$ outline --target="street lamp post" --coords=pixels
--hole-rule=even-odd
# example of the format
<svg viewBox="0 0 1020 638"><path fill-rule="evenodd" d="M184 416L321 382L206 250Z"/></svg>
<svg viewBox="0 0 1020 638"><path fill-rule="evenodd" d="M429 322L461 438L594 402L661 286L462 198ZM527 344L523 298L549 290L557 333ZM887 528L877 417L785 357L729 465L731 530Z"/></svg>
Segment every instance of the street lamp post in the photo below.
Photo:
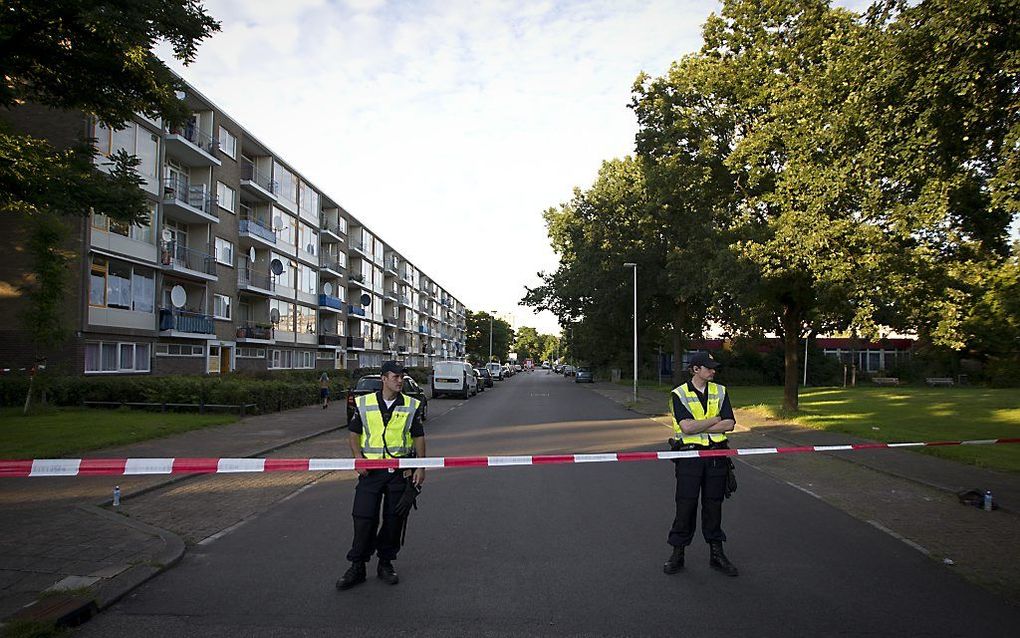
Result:
<svg viewBox="0 0 1020 638"><path fill-rule="evenodd" d="M628 262L623 265L633 268L633 338L634 342L633 351L633 399L635 403L638 401L638 343L637 320L637 264L633 262Z"/></svg>
<svg viewBox="0 0 1020 638"><path fill-rule="evenodd" d="M489 355L487 363L492 361L493 347L493 316L495 311L493 311L489 313L490 315L490 323L489 346Z"/></svg>

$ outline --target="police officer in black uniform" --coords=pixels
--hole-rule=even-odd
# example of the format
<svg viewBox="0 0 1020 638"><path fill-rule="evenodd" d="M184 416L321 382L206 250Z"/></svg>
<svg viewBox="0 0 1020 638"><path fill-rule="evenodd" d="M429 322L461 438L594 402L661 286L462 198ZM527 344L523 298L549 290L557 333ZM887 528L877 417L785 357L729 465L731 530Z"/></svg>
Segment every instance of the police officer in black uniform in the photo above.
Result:
<svg viewBox="0 0 1020 638"><path fill-rule="evenodd" d="M352 565L336 583L337 589L344 590L366 581L366 563L375 552L378 556L377 576L385 582L394 585L400 582L392 564L399 550L406 517L400 515L398 506L407 491L419 489L425 478L425 469L403 470L389 469L357 470L359 475L353 506L354 536L351 549L346 556ZM401 393L406 369L395 361L386 361L382 366L383 387L380 391L357 398L357 407L348 424L350 447L354 458L385 459L426 455L423 421L420 402ZM381 528L379 524L380 505L383 513Z"/></svg>
<svg viewBox="0 0 1020 638"><path fill-rule="evenodd" d="M676 516L668 537L668 543L674 548L662 571L668 574L678 573L683 567L685 547L691 543L695 532L699 495L701 500L702 530L705 541L710 545L710 566L729 576L738 576L738 570L729 560L722 549L727 537L721 527L723 498L726 494L728 475L732 467L729 457L697 457L676 460ZM701 352L694 355L688 364L692 379L672 390L671 409L675 434L673 450L708 450L728 447L726 432L732 431L735 426L735 419L726 388L713 382L718 363L709 353Z"/></svg>

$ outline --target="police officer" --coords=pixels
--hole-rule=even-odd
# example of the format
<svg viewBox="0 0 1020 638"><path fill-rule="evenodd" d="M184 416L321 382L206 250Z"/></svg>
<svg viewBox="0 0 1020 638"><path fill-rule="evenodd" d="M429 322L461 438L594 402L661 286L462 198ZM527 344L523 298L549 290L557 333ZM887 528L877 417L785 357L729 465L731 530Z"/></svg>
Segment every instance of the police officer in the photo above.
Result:
<svg viewBox="0 0 1020 638"><path fill-rule="evenodd" d="M699 493L701 498L702 533L710 548L710 566L729 576L738 576L738 570L726 557L722 546L727 537L721 528L722 508L730 462L729 457L697 457L676 460L676 516L668 537L668 543L674 548L662 571L672 575L683 569L685 547L691 543L695 532ZM677 387L672 391L671 406L676 443L673 449L690 450L728 448L726 432L734 430L735 420L726 388L712 381L719 363L706 352L694 354L689 363L690 381Z"/></svg>
<svg viewBox="0 0 1020 638"><path fill-rule="evenodd" d="M360 470L353 505L354 535L352 546L346 557L352 565L336 583L337 589L344 590L366 581L366 563L374 553L378 555L377 576L386 583L394 585L400 582L392 564L398 553L405 519L396 513L395 509L408 487L406 478L410 478L416 488L421 486L425 478L424 468L403 471L388 469ZM401 393L406 368L394 361L387 361L382 364L382 390L357 397L355 410L348 424L350 446L354 458L374 459L425 456L426 450L420 402ZM382 526L378 525L380 506L382 504Z"/></svg>

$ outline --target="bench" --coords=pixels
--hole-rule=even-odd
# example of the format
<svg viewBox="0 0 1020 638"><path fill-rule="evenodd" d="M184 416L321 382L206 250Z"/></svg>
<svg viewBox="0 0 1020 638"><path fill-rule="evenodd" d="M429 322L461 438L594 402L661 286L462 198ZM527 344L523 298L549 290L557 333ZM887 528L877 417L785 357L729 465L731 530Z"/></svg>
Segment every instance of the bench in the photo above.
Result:
<svg viewBox="0 0 1020 638"><path fill-rule="evenodd" d="M951 378L926 378L925 381L927 385L932 387L937 386L953 386L955 381Z"/></svg>
<svg viewBox="0 0 1020 638"><path fill-rule="evenodd" d="M874 377L871 379L874 384L884 386L888 385L893 386L899 385L900 382L898 378L894 377Z"/></svg>

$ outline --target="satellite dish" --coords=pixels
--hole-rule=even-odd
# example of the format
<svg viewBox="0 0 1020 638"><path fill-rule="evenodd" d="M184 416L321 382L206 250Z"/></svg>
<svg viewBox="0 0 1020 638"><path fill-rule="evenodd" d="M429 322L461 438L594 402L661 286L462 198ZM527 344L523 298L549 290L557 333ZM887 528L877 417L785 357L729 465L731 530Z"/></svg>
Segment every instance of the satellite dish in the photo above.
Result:
<svg viewBox="0 0 1020 638"><path fill-rule="evenodd" d="M163 240L167 242L171 241L171 240L173 236L172 232L168 229L163 229L162 233L161 234Z"/></svg>
<svg viewBox="0 0 1020 638"><path fill-rule="evenodd" d="M172 305L176 308L182 308L185 304L187 300L187 295L185 290L181 285L176 285L171 290L170 296Z"/></svg>
<svg viewBox="0 0 1020 638"><path fill-rule="evenodd" d="M282 228L283 224L283 221L281 216L277 216L272 219L274 220L273 221L274 229L278 229Z"/></svg>
<svg viewBox="0 0 1020 638"><path fill-rule="evenodd" d="M370 295L366 294L361 294L360 301L362 306L367 307L371 305L372 299Z"/></svg>
<svg viewBox="0 0 1020 638"><path fill-rule="evenodd" d="M275 324L279 324L280 320L280 314L278 308L272 308L270 311L270 317L271 323Z"/></svg>
<svg viewBox="0 0 1020 638"><path fill-rule="evenodd" d="M332 293L333 287L332 289L332 284L328 282L327 282L323 284L323 293L329 297Z"/></svg>
<svg viewBox="0 0 1020 638"><path fill-rule="evenodd" d="M248 255L251 262L255 262L256 260L256 251L254 247L250 247Z"/></svg>
<svg viewBox="0 0 1020 638"><path fill-rule="evenodd" d="M272 273L277 276L281 275L283 272L283 263L278 259L274 258L271 262L270 267Z"/></svg>

